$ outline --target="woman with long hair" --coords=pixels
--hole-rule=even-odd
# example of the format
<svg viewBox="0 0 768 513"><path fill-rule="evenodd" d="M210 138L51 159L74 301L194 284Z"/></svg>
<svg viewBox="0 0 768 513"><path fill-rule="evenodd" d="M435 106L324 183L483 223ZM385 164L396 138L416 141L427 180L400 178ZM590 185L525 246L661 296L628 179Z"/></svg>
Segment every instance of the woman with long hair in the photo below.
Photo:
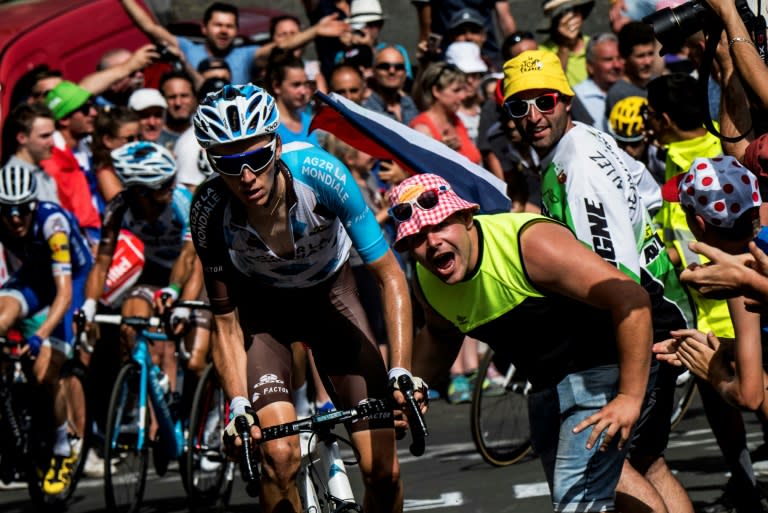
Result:
<svg viewBox="0 0 768 513"><path fill-rule="evenodd" d="M139 117L134 111L122 106L111 106L101 110L94 123L94 129L92 145L93 159L93 168L96 176L98 191L104 203L108 202L124 188L114 171L110 152L126 144L140 139Z"/></svg>

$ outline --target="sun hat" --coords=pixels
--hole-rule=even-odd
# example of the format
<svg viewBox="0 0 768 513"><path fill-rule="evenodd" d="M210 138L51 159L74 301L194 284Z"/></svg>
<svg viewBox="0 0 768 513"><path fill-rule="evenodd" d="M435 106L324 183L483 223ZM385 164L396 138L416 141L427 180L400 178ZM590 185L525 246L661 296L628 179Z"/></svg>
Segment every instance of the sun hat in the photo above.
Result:
<svg viewBox="0 0 768 513"><path fill-rule="evenodd" d="M412 204L413 214L409 219L403 222L396 222L397 230L395 247L404 239L419 232L422 228L439 224L455 213L466 210L477 211L480 205L465 201L456 194L446 180L437 175L424 173L412 176L391 189L390 200L393 207L401 203L415 201L418 196L424 192L431 190L438 190L438 204L433 208L424 210L418 206Z"/></svg>
<svg viewBox="0 0 768 513"><path fill-rule="evenodd" d="M687 172L676 176L666 182L662 188L662 196L666 201L679 202L684 206L691 208L709 224L720 227L730 228L743 213L749 209L761 205L757 178L751 171L731 155L712 158L696 158Z"/></svg>
<svg viewBox="0 0 768 513"><path fill-rule="evenodd" d="M128 103L128 107L133 110L138 112L151 107L159 107L167 110L167 103L165 99L157 89L151 88L142 88L133 92L129 98Z"/></svg>
<svg viewBox="0 0 768 513"><path fill-rule="evenodd" d="M520 92L535 89L551 89L571 97L575 95L567 79L559 58L552 52L541 50L528 50L507 61L503 66L504 78L503 88L505 100Z"/></svg>
<svg viewBox="0 0 768 513"><path fill-rule="evenodd" d="M451 31L464 24L472 24L481 27L485 27L485 21L481 15L475 10L471 8L462 8L451 16L446 26L447 30Z"/></svg>
<svg viewBox="0 0 768 513"><path fill-rule="evenodd" d="M52 112L56 121L61 120L82 106L91 97L91 93L87 90L72 82L65 80L56 85L46 96L46 101L47 105Z"/></svg>
<svg viewBox="0 0 768 513"><path fill-rule="evenodd" d="M352 0L350 7L350 15L348 21L353 30L361 29L368 23L382 21L386 18L383 14L382 6L378 0Z"/></svg>
<svg viewBox="0 0 768 513"><path fill-rule="evenodd" d="M458 41L452 43L447 47L445 55L445 61L456 66L463 72L467 74L472 73L484 73L488 71L488 67L481 57L480 48L476 43L465 41Z"/></svg>

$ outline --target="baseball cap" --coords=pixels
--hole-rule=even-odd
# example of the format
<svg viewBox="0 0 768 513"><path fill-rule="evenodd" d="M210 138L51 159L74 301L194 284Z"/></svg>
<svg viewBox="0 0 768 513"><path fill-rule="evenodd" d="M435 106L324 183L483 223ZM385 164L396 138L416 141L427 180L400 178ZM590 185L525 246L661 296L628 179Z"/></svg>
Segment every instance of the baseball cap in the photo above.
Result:
<svg viewBox="0 0 768 513"><path fill-rule="evenodd" d="M47 105L52 112L56 121L64 118L82 106L91 96L90 92L76 84L65 80L56 85L46 96L46 101Z"/></svg>
<svg viewBox="0 0 768 513"><path fill-rule="evenodd" d="M749 209L761 205L757 179L753 173L732 156L724 156L712 158L696 158L687 172L676 176L666 182L662 188L662 195L665 201L679 202L686 207L690 207L708 223L719 227L730 228L743 213Z"/></svg>
<svg viewBox="0 0 768 513"><path fill-rule="evenodd" d="M455 29L461 25L466 24L473 24L480 27L485 27L485 21L481 15L476 10L469 8L462 8L451 16L447 24L447 28L449 31Z"/></svg>
<svg viewBox="0 0 768 513"><path fill-rule="evenodd" d="M575 95L566 77L559 58L552 52L541 50L528 50L507 61L503 68L504 76L503 91L505 100L520 92L535 89L551 89L571 97Z"/></svg>
<svg viewBox="0 0 768 513"><path fill-rule="evenodd" d="M385 19L381 5L378 0L352 0L350 7L350 16L348 21L353 30L362 29L367 23L371 23L381 21Z"/></svg>
<svg viewBox="0 0 768 513"><path fill-rule="evenodd" d="M128 103L129 108L135 111L141 111L148 108L155 107L160 107L167 110L167 103L163 96L157 89L149 88L142 88L133 92L129 98Z"/></svg>
<svg viewBox="0 0 768 513"><path fill-rule="evenodd" d="M449 45L446 50L445 61L456 66L464 73L484 73L488 71L488 67L482 59L479 46L473 42L461 41L457 41Z"/></svg>
<svg viewBox="0 0 768 513"><path fill-rule="evenodd" d="M425 173L412 176L391 189L390 199L392 207L404 203L410 203L413 210L410 218L402 222L396 222L397 230L395 247L404 239L419 232L422 228L439 224L455 213L466 210L475 211L479 209L479 205L465 201L456 194L446 180L437 175ZM416 204L417 199L421 194L431 190L438 190L438 200L435 206L426 210Z"/></svg>

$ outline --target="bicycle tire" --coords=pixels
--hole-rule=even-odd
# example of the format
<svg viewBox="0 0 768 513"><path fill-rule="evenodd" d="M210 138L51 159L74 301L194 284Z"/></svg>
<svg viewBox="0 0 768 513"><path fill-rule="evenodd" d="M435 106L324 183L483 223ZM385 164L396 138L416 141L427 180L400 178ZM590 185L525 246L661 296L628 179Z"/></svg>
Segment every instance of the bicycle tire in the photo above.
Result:
<svg viewBox="0 0 768 513"><path fill-rule="evenodd" d="M497 370L504 376L510 365L495 357L492 349L488 348L479 365L471 403L471 430L473 441L483 460L492 465L500 467L514 464L528 455L531 449L528 415L527 396L515 389L520 383L513 374L497 396L486 391L484 385L491 363L495 363Z"/></svg>
<svg viewBox="0 0 768 513"><path fill-rule="evenodd" d="M681 380L684 373L678 376L674 396L673 409L670 421L671 426L670 430L674 429L679 425L693 401L696 391L696 381L693 375L688 371L689 375L687 379Z"/></svg>
<svg viewBox="0 0 768 513"><path fill-rule="evenodd" d="M219 505L228 506L233 484L234 463L228 460L220 443L214 454L205 439L221 442L221 433L226 426L226 401L213 364L209 364L204 371L198 383L194 395L190 415L189 432L186 442L184 471L182 477L184 486L189 496L190 504L193 508L204 507L208 508ZM209 414L213 408L218 408L218 420L213 431L206 430ZM201 463L206 456L210 462L211 456L218 468L208 471L201 470Z"/></svg>
<svg viewBox="0 0 768 513"><path fill-rule="evenodd" d="M137 420L129 418L134 414L133 406L138 406L141 371L135 364L129 363L122 367L113 386L108 412L104 451L105 469L105 496L108 511L119 511L123 513L135 513L140 508L146 483L149 444L145 443L141 449L137 448L138 434L133 432ZM145 418L144 432L148 435L149 421L148 414ZM117 470L113 474L113 461ZM130 428L120 428L129 423Z"/></svg>

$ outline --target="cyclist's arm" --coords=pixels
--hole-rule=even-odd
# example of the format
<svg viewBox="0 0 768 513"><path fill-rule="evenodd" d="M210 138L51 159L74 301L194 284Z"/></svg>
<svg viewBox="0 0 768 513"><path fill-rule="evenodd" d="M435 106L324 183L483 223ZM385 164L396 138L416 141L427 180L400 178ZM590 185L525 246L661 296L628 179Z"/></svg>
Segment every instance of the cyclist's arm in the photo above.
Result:
<svg viewBox="0 0 768 513"><path fill-rule="evenodd" d="M412 310L406 278L395 257L390 249L384 255L373 262L367 264L368 269L372 272L378 284L381 295L389 344L390 367L395 368L411 369L412 361Z"/></svg>
<svg viewBox="0 0 768 513"><path fill-rule="evenodd" d="M621 436L620 446L629 438L630 431L639 416L647 385L651 359L652 330L650 300L646 291L631 279L578 242L565 228L553 223L536 223L527 227L521 236L521 246L524 264L532 283L541 290L557 293L610 312L615 330L620 374L618 395L597 413L578 425L579 432L591 425L595 426L587 446L594 443L600 433L607 430L608 443L616 434Z"/></svg>
<svg viewBox="0 0 768 513"><path fill-rule="evenodd" d="M47 338L62 320L71 305L72 297L71 258L69 247L68 234L60 231L52 233L48 240L48 244L51 251L52 265L51 271L53 275L56 291L54 299L50 306L47 317L34 333L42 339Z"/></svg>
<svg viewBox="0 0 768 513"><path fill-rule="evenodd" d="M107 205L103 216L101 234L96 253L95 262L86 280L85 293L85 301L95 303L102 296L108 273L116 247L123 216L126 208L121 192Z"/></svg>
<svg viewBox="0 0 768 513"><path fill-rule="evenodd" d="M244 343L244 336L235 311L233 310L227 313L215 314L214 321L216 336L211 338L211 348L213 361L223 389L229 399L237 397L249 398L247 383L247 358Z"/></svg>
<svg viewBox="0 0 768 513"><path fill-rule="evenodd" d="M172 34L164 27L156 22L148 12L143 9L133 0L120 0L127 14L131 18L135 25L151 39L155 42L161 42L178 47L178 43L176 37Z"/></svg>
<svg viewBox="0 0 768 513"><path fill-rule="evenodd" d="M192 241L188 240L183 243L182 249L180 254L175 261L172 267L169 280L170 285L178 287L179 290L184 290L193 274L197 270L195 263L197 256Z"/></svg>

